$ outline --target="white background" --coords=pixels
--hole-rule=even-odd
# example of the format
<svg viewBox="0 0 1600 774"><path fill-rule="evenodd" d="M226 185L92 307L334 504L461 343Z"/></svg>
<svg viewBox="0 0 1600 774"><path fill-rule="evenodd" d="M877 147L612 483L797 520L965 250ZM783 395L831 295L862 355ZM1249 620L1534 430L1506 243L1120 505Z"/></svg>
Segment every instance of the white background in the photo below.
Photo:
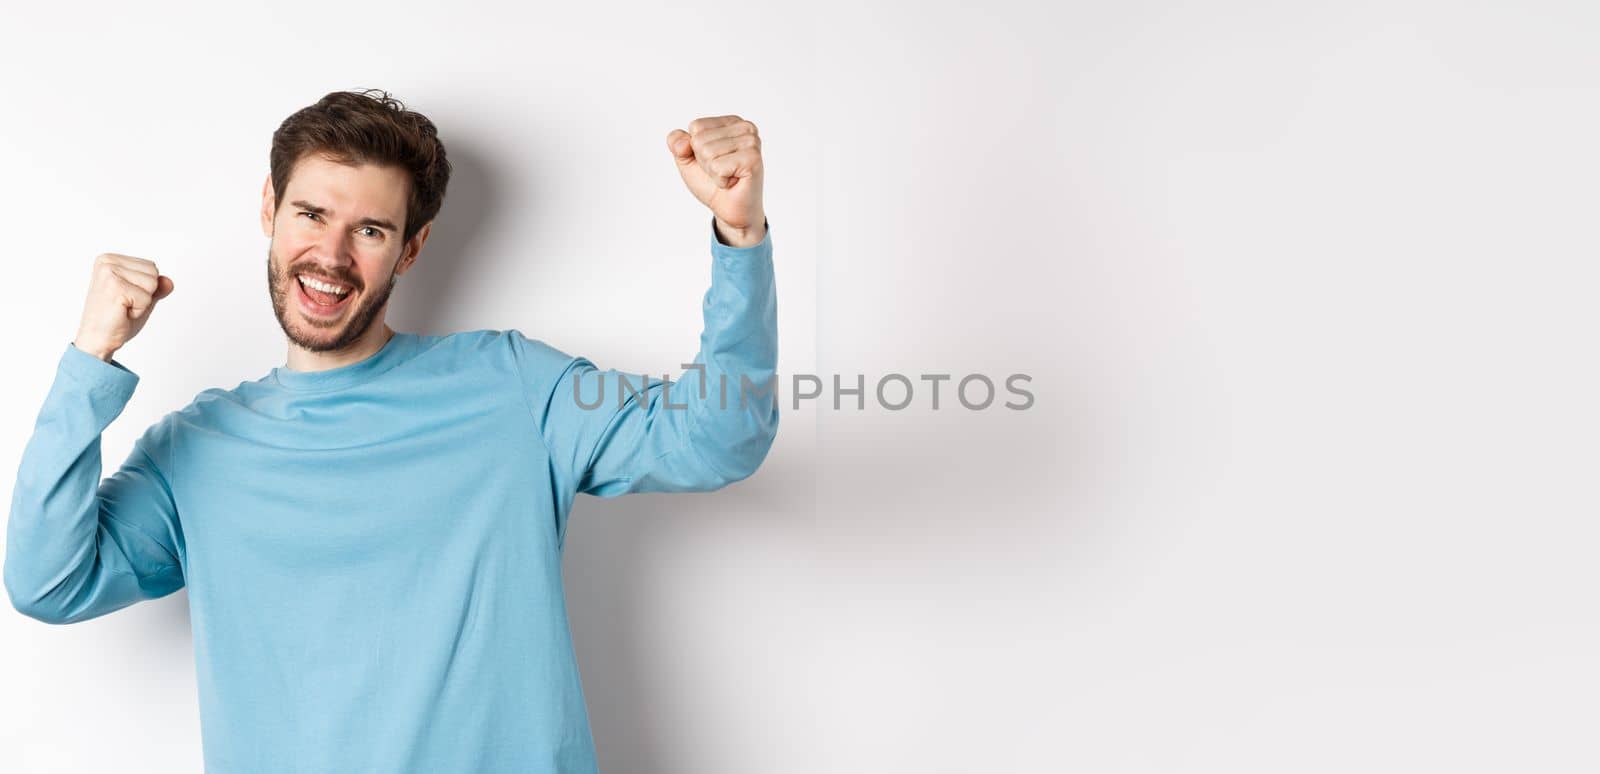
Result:
<svg viewBox="0 0 1600 774"><path fill-rule="evenodd" d="M785 411L777 447L758 475L719 493L579 500L564 562L571 617L603 772L624 773L1590 771L1600 768L1596 611L1600 438L1595 212L1600 204L1600 16L1588 2L1434 3L1385 3L849 4L609 4L585 8L430 4L78 7L10 9L0 27L0 192L7 342L0 470L14 471L61 352L74 335L94 254L114 251L154 259L177 287L119 359L142 376L132 404L104 436L104 459L121 461L139 431L207 386L232 387L284 362L285 344L268 302L256 205L276 124L329 90L381 86L438 122L457 170L432 239L391 300L391 324L418 332L515 327L607 366L661 374L694 355L708 268L709 213L681 186L663 138L696 116L738 113L760 126L780 297L781 371L875 381L885 373L1031 374L1032 409L967 411L949 397L899 412L820 401ZM0 614L0 770L8 772L199 772L201 751L185 591L64 628Z"/></svg>

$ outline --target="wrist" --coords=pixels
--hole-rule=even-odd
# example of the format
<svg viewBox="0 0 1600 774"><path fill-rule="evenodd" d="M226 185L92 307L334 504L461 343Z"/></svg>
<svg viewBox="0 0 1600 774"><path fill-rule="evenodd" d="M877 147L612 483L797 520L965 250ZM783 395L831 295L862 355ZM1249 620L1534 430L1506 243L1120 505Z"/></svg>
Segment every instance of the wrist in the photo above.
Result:
<svg viewBox="0 0 1600 774"><path fill-rule="evenodd" d="M92 346L85 346L75 339L72 343L74 347L103 361L109 363L114 355L115 350L102 347Z"/></svg>
<svg viewBox="0 0 1600 774"><path fill-rule="evenodd" d="M739 229L731 226L717 217L714 217L714 230L716 238L723 244L733 247L747 248L757 245L764 239L767 226L767 217L762 216L760 224L749 228Z"/></svg>

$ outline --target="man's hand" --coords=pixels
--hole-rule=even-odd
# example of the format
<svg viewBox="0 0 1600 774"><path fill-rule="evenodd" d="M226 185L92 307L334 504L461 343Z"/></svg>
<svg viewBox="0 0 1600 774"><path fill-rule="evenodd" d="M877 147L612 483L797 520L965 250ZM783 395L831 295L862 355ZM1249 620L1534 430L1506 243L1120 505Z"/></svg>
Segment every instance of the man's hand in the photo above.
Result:
<svg viewBox="0 0 1600 774"><path fill-rule="evenodd" d="M107 253L96 257L79 331L73 343L78 349L109 362L113 354L142 330L156 302L171 294L175 288L173 279L159 274L155 263L141 258Z"/></svg>
<svg viewBox="0 0 1600 774"><path fill-rule="evenodd" d="M714 213L717 228L724 241L733 246L746 247L758 244L765 236L765 216L762 198L763 170L759 136L755 125L735 115L697 118L688 124L688 131L674 129L667 136L667 143L676 160L680 174L691 192Z"/></svg>

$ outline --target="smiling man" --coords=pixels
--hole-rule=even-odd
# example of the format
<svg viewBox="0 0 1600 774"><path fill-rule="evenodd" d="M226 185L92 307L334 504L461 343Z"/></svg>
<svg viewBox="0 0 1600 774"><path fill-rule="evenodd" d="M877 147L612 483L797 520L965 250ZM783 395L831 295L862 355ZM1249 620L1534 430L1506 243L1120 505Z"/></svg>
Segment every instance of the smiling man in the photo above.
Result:
<svg viewBox="0 0 1600 774"><path fill-rule="evenodd" d="M14 608L47 624L75 623L188 588L206 767L211 772L595 772L595 753L565 610L560 557L575 495L712 491L753 475L776 438L776 305L770 240L763 208L760 144L754 125L736 116L703 117L667 134L667 147L688 189L711 210L710 273L699 352L676 383L599 367L513 329L430 335L394 331L384 321L391 290L417 262L443 200L451 169L433 123L382 92L335 92L291 116L275 131L261 206L270 299L288 345L286 363L231 389L208 389L146 429L118 471L101 480L101 434L129 402L140 377L114 357L176 286L151 260L109 253L96 257L78 335L64 350L20 465L8 522L4 582Z"/></svg>

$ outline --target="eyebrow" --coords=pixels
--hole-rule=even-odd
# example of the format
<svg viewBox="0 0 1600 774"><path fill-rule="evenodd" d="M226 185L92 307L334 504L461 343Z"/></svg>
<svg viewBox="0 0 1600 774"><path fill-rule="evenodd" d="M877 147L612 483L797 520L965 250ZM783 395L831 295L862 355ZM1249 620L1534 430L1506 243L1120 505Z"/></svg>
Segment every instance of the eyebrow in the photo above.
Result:
<svg viewBox="0 0 1600 774"><path fill-rule="evenodd" d="M365 217L357 220L355 225L380 227L395 232L399 231L398 227L390 221L369 217ZM326 215L331 212L326 208L315 205L303 200L296 200L291 202L292 206L320 215Z"/></svg>

